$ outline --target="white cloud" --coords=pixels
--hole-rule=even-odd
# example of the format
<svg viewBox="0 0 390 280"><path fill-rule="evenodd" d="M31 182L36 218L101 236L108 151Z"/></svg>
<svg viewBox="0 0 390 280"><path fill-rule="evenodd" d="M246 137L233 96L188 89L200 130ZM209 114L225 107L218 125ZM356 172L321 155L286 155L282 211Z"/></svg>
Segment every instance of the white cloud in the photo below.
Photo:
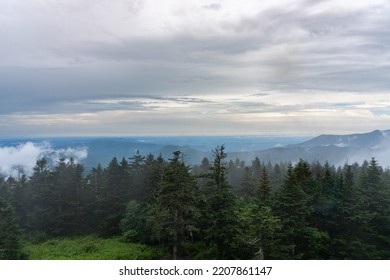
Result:
<svg viewBox="0 0 390 280"><path fill-rule="evenodd" d="M41 156L42 152L42 148L28 141L27 143L19 145L15 147L0 147L0 173L7 176L11 175L16 177L19 169L28 173L31 174L32 170L35 165L37 159Z"/></svg>
<svg viewBox="0 0 390 280"><path fill-rule="evenodd" d="M41 143L26 142L13 146L8 146L0 147L0 175L17 177L22 174L31 175L37 160L44 157L54 164L59 161L60 158L74 158L76 162L78 162L86 158L88 154L87 148L83 147L70 148L72 147L56 149L46 142Z"/></svg>

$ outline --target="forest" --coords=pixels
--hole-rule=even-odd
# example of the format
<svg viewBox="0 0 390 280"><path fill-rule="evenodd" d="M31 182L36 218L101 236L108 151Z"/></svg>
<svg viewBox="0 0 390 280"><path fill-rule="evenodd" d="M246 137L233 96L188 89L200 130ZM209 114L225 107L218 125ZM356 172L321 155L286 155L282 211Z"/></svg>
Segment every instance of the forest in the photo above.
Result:
<svg viewBox="0 0 390 280"><path fill-rule="evenodd" d="M326 163L299 161L292 163L264 163L258 157L248 164L239 160L226 162L226 148L222 145L213 149L213 158L205 158L197 165L189 166L186 162L186 155L179 151L174 152L169 160L159 156L135 154L128 158L113 158L107 167L97 166L85 172L83 165L71 159L62 159L52 167L44 157L38 160L31 176L0 178L0 259L49 259L57 257L42 253L49 245L64 244L61 250L65 251L73 246L93 254L71 253L61 258L78 259L276 259L290 260L295 259L390 259L390 169L379 166L375 158L368 159L361 164L355 163L337 167ZM116 250L116 254L99 255L99 248L108 242Z"/></svg>

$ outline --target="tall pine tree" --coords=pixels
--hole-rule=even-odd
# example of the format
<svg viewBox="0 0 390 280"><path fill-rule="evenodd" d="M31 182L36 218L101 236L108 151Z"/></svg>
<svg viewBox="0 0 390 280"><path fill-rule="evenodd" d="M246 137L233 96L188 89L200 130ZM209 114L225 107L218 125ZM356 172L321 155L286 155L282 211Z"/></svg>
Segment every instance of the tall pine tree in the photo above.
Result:
<svg viewBox="0 0 390 280"><path fill-rule="evenodd" d="M0 260L14 260L20 258L19 228L17 224L16 217L13 210L11 205L7 199L0 195Z"/></svg>
<svg viewBox="0 0 390 280"><path fill-rule="evenodd" d="M172 258L177 259L180 255L182 247L187 240L190 240L197 229L195 222L198 211L195 205L195 183L187 167L182 160L182 152L176 151L166 167L165 174L158 191L154 193L154 198L150 203L147 213L146 212L148 226L152 234L152 237L157 238L160 243L170 248Z"/></svg>
<svg viewBox="0 0 390 280"><path fill-rule="evenodd" d="M216 250L216 257L220 259L225 259L234 258L232 248L231 248L235 234L236 219L234 209L235 211L235 198L231 190L231 185L227 183L226 174L225 159L227 155L225 152L225 148L223 145L213 150L214 160L211 169L210 178L208 184L206 196L207 208L205 214L207 226L206 233L206 240L209 242L210 246L215 246Z"/></svg>

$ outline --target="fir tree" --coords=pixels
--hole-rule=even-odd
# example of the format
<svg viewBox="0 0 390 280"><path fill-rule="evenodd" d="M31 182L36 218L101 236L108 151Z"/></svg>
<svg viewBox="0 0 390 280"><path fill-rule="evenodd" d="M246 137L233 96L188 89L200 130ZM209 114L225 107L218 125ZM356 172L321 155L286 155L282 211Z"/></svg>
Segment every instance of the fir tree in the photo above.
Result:
<svg viewBox="0 0 390 280"><path fill-rule="evenodd" d="M263 165L259 182L258 187L256 190L256 196L255 196L258 201L259 204L263 205L268 206L270 202L271 188L270 181L267 170Z"/></svg>
<svg viewBox="0 0 390 280"><path fill-rule="evenodd" d="M234 211L235 207L235 198L231 191L231 187L228 183L226 177L226 169L224 161L227 155L225 152L225 148L223 145L213 150L214 160L211 169L210 178L206 195L207 210L205 214L207 218L206 240L209 242L210 246L215 245L217 258L222 259L233 258L231 246L235 235L235 230L234 230L236 219Z"/></svg>
<svg viewBox="0 0 390 280"><path fill-rule="evenodd" d="M0 196L0 260L14 260L20 258L19 230L16 219L16 217L10 203L2 196Z"/></svg>
<svg viewBox="0 0 390 280"><path fill-rule="evenodd" d="M166 168L165 174L158 191L155 193L155 197L149 206L147 219L154 238L158 238L159 242L167 246L171 249L171 255L173 259L177 259L180 255L180 251L185 241L192 238L194 233L197 229L195 222L198 211L195 205L194 195L195 189L195 183L189 172L189 168L181 161L182 153L178 151L173 153L173 157L169 162Z"/></svg>
<svg viewBox="0 0 390 280"><path fill-rule="evenodd" d="M297 181L292 164L288 164L288 171L283 184L277 196L276 207L277 213L281 220L282 227L280 237L280 248L277 258L288 259L299 259L304 258L304 249L305 245L304 234L308 224L306 220L310 211L307 204L307 197L301 186Z"/></svg>

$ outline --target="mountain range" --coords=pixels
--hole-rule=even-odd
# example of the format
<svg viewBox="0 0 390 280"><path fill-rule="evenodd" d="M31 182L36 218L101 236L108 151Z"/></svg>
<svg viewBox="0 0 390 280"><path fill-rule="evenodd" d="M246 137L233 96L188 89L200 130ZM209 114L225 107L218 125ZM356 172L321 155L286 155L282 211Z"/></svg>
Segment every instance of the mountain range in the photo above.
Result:
<svg viewBox="0 0 390 280"><path fill-rule="evenodd" d="M302 158L310 162L317 161L323 163L327 162L336 166L356 162L360 163L364 160L370 160L373 156L384 166L390 165L390 130L376 130L368 133L341 135L321 135L310 139L303 137L202 137L147 137L90 139L82 144L88 148L88 156L84 161L85 166L95 166L99 161L104 167L115 155L119 160L123 157L130 158L138 151L144 155L151 153L156 156L160 154L168 160L174 151L179 150L183 152L185 160L190 164L199 164L204 157L213 158L212 151L216 146L224 144L228 155L227 160L241 159L248 164L257 156L261 161L274 163L283 162L295 162Z"/></svg>
<svg viewBox="0 0 390 280"><path fill-rule="evenodd" d="M277 147L256 152L255 155L264 161L279 162L295 162L301 158L310 162L317 161L323 163L327 162L339 166L348 163L352 163L356 162L360 163L365 160L370 160L373 156L383 166L390 166L390 130L376 130L368 133L343 135L321 135L304 142L283 147Z"/></svg>
<svg viewBox="0 0 390 280"><path fill-rule="evenodd" d="M356 162L361 163L365 160L370 160L372 156L384 167L390 166L390 130L376 130L368 133L341 135L321 135L313 138L299 137L227 136L195 136L161 137L108 137L68 138L28 139L0 139L0 175L16 175L21 170L30 175L37 158L44 156L50 158L53 163L62 157L74 157L77 161L83 163L86 170L101 164L104 168L116 156L120 161L123 157L129 159L138 152L143 155L152 154L156 156L160 154L166 159L170 158L173 152L179 150L183 152L185 162L192 165L200 164L205 156L211 161L213 157L212 150L218 146L225 145L227 154L227 161L239 159L249 165L257 156L262 162L269 163L290 162L294 163L301 159L311 162L318 161L322 163L328 162L337 166Z"/></svg>

